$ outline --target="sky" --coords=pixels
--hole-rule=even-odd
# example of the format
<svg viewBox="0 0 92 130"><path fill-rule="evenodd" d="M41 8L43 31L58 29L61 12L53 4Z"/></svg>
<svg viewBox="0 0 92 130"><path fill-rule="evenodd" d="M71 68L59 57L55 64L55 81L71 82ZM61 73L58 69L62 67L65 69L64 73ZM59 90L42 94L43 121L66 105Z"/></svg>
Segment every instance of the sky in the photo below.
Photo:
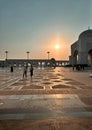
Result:
<svg viewBox="0 0 92 130"><path fill-rule="evenodd" d="M29 58L32 59L47 59L48 57L48 51L50 52L49 54L49 58L54 58L57 60L68 60L71 53L70 49L72 44L76 41L77 41L80 33L88 29L89 25L91 30L92 26L92 18L91 14L92 10L92 0L0 0L0 60L4 59L6 58L5 51L8 51L8 59L26 59L27 57L27 53L25 52L29 51ZM58 47L55 46L58 45Z"/></svg>

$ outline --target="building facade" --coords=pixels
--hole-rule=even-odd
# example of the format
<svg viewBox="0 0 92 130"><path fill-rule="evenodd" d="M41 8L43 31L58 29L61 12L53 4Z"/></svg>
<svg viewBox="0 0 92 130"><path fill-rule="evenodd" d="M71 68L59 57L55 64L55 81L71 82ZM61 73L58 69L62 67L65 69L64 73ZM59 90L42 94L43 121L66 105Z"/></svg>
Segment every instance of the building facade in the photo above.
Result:
<svg viewBox="0 0 92 130"><path fill-rule="evenodd" d="M50 60L46 59L33 59L29 60L25 59L6 59L8 60L4 60L0 61L0 67L10 67L11 65L17 67L21 67L32 64L33 66L38 67L42 67L51 66L51 62L52 63L50 58ZM56 67L65 66L69 64L69 60L55 60L55 65Z"/></svg>
<svg viewBox="0 0 92 130"><path fill-rule="evenodd" d="M79 65L85 65L92 66L92 30L88 29L90 30L87 30L83 32L79 35L79 37L77 41L71 45L71 56L69 57L69 61L72 66L77 65L81 64Z"/></svg>

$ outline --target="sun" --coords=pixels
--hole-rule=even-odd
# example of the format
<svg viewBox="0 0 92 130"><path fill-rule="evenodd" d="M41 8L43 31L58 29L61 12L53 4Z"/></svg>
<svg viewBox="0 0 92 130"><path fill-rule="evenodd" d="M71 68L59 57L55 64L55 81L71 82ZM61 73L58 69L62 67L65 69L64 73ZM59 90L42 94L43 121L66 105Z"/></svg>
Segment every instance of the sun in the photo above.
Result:
<svg viewBox="0 0 92 130"><path fill-rule="evenodd" d="M59 43L58 45L57 43L55 46L56 49L59 49L60 47Z"/></svg>

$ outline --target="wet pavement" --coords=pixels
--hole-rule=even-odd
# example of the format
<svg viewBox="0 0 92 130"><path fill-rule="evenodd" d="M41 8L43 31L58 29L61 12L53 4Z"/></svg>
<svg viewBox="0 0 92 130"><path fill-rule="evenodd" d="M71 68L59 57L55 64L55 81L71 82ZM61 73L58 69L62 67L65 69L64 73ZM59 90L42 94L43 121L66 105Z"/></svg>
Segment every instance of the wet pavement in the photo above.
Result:
<svg viewBox="0 0 92 130"><path fill-rule="evenodd" d="M92 117L92 110L91 106L87 105L81 101L79 97L75 94L59 94L47 95L43 94L45 95L17 95L0 96L1 101L0 106L0 118L3 119L44 119L53 118L70 117Z"/></svg>
<svg viewBox="0 0 92 130"><path fill-rule="evenodd" d="M21 68L16 68L14 72L10 74L10 70L8 68L6 69L1 69L0 72L0 120L23 120L27 119L32 120L44 120L62 118L90 118L92 122L92 78L89 76L92 71L86 71L88 70L78 72L76 71L72 71L72 69L70 68L64 68L60 67L62 68L54 68L56 69L50 68L34 68L34 75L32 79L31 80L29 72L27 78L22 79L22 74L23 72Z"/></svg>

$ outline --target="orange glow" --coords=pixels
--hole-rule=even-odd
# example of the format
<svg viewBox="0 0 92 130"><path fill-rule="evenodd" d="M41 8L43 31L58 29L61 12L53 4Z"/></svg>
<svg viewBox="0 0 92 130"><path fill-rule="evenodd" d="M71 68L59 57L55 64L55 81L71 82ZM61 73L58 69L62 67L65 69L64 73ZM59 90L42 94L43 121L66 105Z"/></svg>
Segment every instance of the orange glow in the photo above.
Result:
<svg viewBox="0 0 92 130"><path fill-rule="evenodd" d="M60 47L59 43L58 45L57 43L55 46L56 49L59 49Z"/></svg>
<svg viewBox="0 0 92 130"><path fill-rule="evenodd" d="M45 37L47 38L45 39L41 42L45 44L41 44L43 45L41 50L41 48L40 47L41 51L41 56L48 58L47 57L47 52L49 51L50 52L49 57L50 58L55 58L57 60L62 60L60 59L64 60L68 59L69 54L69 50L70 46L68 43L70 42L69 39L64 36L61 35L60 37L54 36ZM37 50L36 51L37 53ZM37 56L38 58L38 55Z"/></svg>

